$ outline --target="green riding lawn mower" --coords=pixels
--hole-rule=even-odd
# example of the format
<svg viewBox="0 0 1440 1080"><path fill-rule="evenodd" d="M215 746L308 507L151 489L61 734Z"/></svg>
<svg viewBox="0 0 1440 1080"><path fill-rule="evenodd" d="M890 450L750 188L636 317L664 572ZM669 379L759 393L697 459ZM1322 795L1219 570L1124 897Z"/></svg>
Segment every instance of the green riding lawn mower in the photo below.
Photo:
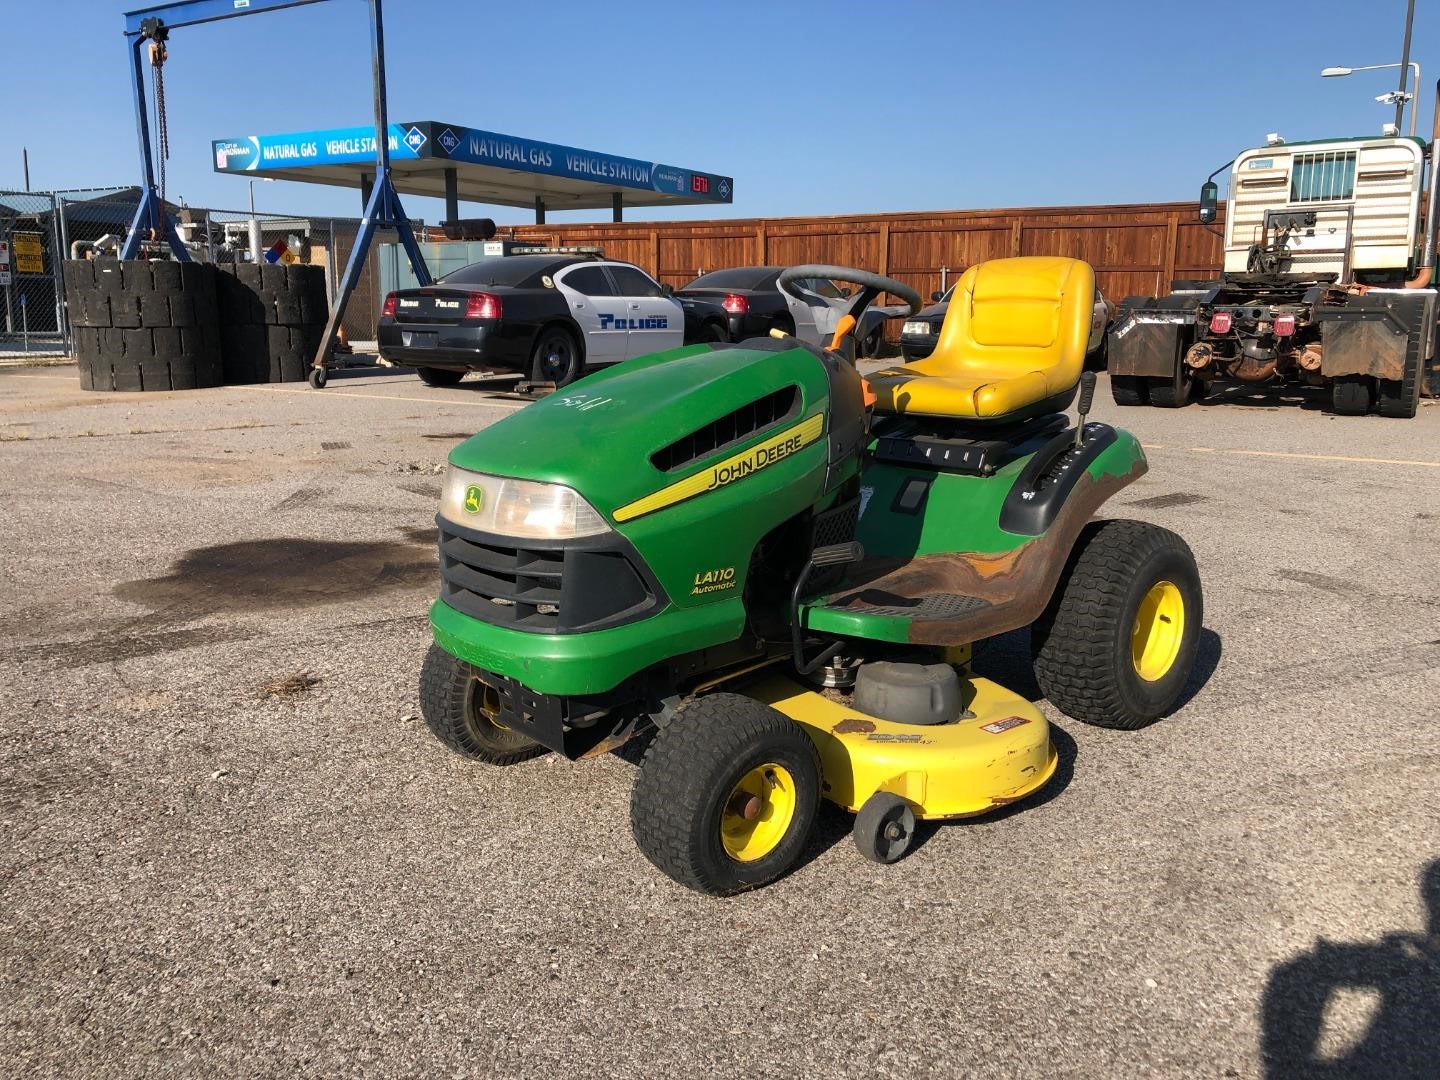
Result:
<svg viewBox="0 0 1440 1080"><path fill-rule="evenodd" d="M781 274L781 288L815 277L859 286L828 349L773 335L729 345L697 345L634 359L548 397L461 443L452 453L438 518L442 590L430 613L434 638L419 681L424 717L442 742L474 760L506 766L548 751L581 760L641 738L646 744L629 807L635 841L648 858L675 881L709 894L729 894L774 881L802 856L821 798L855 813L854 840L866 858L891 863L911 846L918 820L965 818L1011 804L1044 787L1058 761L1044 714L1030 701L971 671L972 644L1029 626L1037 684L1062 713L1103 727L1136 729L1163 715L1181 695L1193 665L1202 618L1202 593L1193 554L1176 534L1142 522L1093 519L1102 502L1146 472L1145 455L1131 434L1085 419L1094 379L1081 376L1095 284L1088 264L1063 258L1018 258L972 266L959 283L935 351L924 360L862 378L853 364L859 316L885 292L918 310L921 298L905 284L855 269L799 265ZM1079 423L1064 415L1080 392Z"/></svg>

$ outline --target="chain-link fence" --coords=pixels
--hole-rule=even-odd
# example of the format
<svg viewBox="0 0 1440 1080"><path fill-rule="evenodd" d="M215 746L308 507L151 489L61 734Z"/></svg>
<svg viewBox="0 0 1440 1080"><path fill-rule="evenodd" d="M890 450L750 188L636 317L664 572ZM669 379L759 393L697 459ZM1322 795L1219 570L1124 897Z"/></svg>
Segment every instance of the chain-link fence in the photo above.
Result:
<svg viewBox="0 0 1440 1080"><path fill-rule="evenodd" d="M66 352L66 338L62 275L63 247L57 212L58 199L53 193L0 192L0 312L0 356L57 355Z"/></svg>
<svg viewBox="0 0 1440 1080"><path fill-rule="evenodd" d="M139 199L138 187L108 187L37 193L0 191L0 319L0 358L63 355L72 352L71 330L65 306L63 264L66 259L115 257L129 230ZM259 213L168 204L166 209L193 258L204 262L293 261L325 267L328 295L332 301L361 224L357 218ZM381 304L378 250L374 247L352 297L341 329L349 341L373 341ZM163 243L147 244L161 257L169 257ZM396 239L382 233L375 238L377 244ZM417 232L424 236L424 222L416 221Z"/></svg>

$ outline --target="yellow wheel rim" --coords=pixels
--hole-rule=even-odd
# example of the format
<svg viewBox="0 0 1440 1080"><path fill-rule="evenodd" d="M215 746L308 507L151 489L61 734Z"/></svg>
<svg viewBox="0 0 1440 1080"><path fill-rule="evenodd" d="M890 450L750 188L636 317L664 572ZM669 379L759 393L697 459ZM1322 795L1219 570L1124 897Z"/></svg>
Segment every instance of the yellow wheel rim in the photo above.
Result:
<svg viewBox="0 0 1440 1080"><path fill-rule="evenodd" d="M1136 615L1131 638L1132 658L1135 670L1141 679L1151 682L1159 680L1171 670L1179 653L1185 626L1185 605L1180 589L1167 579L1153 585L1142 600Z"/></svg>
<svg viewBox="0 0 1440 1080"><path fill-rule="evenodd" d="M741 862L753 862L771 853L783 840L794 817L797 801L795 782L791 773L779 764L765 763L746 773L727 796L722 811L720 829L723 847L730 857Z"/></svg>

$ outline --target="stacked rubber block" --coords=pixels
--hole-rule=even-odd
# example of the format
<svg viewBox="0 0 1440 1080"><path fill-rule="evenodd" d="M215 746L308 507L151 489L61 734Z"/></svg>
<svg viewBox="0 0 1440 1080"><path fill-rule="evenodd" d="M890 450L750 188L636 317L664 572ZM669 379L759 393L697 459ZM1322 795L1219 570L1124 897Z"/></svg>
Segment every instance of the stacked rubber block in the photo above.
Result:
<svg viewBox="0 0 1440 1080"><path fill-rule="evenodd" d="M305 381L316 353L329 312L324 268L307 265L218 264L215 278L222 338L224 380L227 384Z"/></svg>
<svg viewBox="0 0 1440 1080"><path fill-rule="evenodd" d="M143 391L192 389L219 386L223 375L220 331L213 268L199 264L107 260L65 262L64 273L67 300L82 388L100 391Z"/></svg>

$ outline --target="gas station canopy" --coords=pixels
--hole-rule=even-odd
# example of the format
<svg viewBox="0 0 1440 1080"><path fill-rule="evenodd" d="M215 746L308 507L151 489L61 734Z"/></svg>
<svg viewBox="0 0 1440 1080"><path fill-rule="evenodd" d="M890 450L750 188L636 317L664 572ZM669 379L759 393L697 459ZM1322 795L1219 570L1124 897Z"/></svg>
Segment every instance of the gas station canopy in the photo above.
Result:
<svg viewBox="0 0 1440 1080"><path fill-rule="evenodd" d="M612 207L618 216L621 206L728 204L733 201L733 181L730 177L432 121L389 124L389 148L392 180L398 192L446 199L448 219L457 218L457 201L533 208L542 216L545 209L574 210ZM215 172L363 188L373 176L375 164L375 129L369 126L282 134L256 135L212 141Z"/></svg>

